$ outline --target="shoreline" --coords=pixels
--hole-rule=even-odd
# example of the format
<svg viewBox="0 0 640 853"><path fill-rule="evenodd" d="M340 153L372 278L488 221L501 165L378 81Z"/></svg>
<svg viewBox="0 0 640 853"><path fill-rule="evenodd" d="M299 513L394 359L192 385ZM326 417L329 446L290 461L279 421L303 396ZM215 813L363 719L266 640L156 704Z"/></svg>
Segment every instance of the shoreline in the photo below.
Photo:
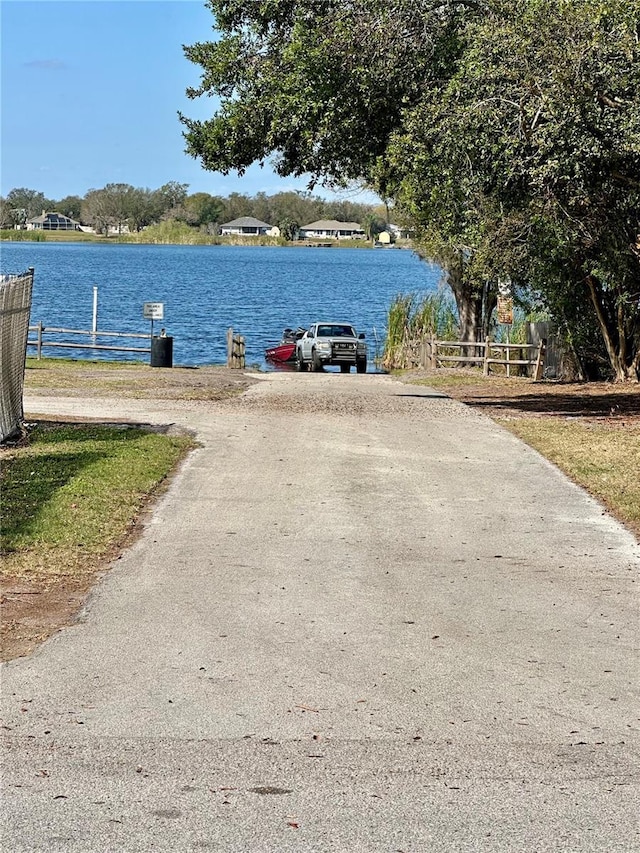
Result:
<svg viewBox="0 0 640 853"><path fill-rule="evenodd" d="M375 246L370 241L354 240L330 241L289 241L274 237L265 237L227 238L196 234L182 240L138 239L139 235L113 235L108 237L84 232L64 232L16 231L14 235L3 229L0 233L0 243L68 243L108 245L147 245L200 246L272 247L277 248L317 248L340 249L382 249L386 250L395 249L413 250L414 246L408 240L386 246ZM25 234L16 238L15 234Z"/></svg>

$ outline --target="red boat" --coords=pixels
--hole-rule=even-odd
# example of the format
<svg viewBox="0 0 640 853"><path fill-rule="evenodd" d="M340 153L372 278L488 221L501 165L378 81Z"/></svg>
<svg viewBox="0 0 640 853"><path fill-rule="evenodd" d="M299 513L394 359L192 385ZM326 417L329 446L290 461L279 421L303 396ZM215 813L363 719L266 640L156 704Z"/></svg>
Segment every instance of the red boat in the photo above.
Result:
<svg viewBox="0 0 640 853"><path fill-rule="evenodd" d="M281 341L276 345L265 350L265 356L267 360L277 363L290 363L295 362L296 356L296 341L303 335L306 330L300 327L295 330L287 328L283 331L283 335Z"/></svg>

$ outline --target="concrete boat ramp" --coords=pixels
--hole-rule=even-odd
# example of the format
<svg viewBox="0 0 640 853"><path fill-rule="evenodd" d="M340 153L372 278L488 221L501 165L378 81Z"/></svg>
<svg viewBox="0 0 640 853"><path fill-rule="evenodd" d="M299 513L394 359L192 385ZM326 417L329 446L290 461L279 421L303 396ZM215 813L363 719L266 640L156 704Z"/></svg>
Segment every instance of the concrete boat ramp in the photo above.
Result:
<svg viewBox="0 0 640 853"><path fill-rule="evenodd" d="M487 418L430 390L376 375L284 374L265 377L241 397L221 404L27 398L26 411L173 424L195 430L202 445L187 461L138 539L97 586L79 619L27 657L2 666L3 739L2 850L86 853L156 851L435 853L445 851L628 851L640 850L638 543L596 503L542 458Z"/></svg>

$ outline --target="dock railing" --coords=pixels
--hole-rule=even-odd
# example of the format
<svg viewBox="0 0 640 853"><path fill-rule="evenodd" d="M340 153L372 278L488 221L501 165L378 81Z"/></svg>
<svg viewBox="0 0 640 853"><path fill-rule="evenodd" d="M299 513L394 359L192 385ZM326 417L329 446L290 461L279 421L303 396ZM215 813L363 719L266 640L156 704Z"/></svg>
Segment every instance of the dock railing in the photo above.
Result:
<svg viewBox="0 0 640 853"><path fill-rule="evenodd" d="M420 340L406 341L403 346L401 358L403 367L428 367L434 369L450 364L466 364L482 366L484 375L488 377L493 366L503 366L508 377L513 369L531 376L535 381L543 378L546 339L542 338L539 344L497 342L488 338L484 341L470 342L439 340L432 336Z"/></svg>
<svg viewBox="0 0 640 853"><path fill-rule="evenodd" d="M86 349L102 351L117 351L150 354L151 350L151 335L147 333L134 333L107 331L98 331L82 330L45 326L40 322L36 325L29 325L30 336L35 332L35 337L29 337L27 341L27 347L36 348L36 358L41 360L43 348ZM149 346L144 347L98 343L97 338L126 339L141 339L149 341ZM77 342L60 340L60 336L81 336L85 341ZM48 340L49 335L58 336L58 339Z"/></svg>

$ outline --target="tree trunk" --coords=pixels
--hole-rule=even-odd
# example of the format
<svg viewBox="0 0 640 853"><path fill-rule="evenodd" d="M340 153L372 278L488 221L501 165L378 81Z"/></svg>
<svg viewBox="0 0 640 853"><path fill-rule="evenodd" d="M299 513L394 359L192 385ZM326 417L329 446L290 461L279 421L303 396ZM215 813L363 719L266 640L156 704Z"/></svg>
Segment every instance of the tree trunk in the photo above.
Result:
<svg viewBox="0 0 640 853"><path fill-rule="evenodd" d="M612 308L607 302L605 295L599 282L594 276L588 275L586 281L607 352L614 374L616 382L635 381L640 381L640 350L637 345L637 337L634 318L626 316L623 299L618 300L618 305Z"/></svg>
<svg viewBox="0 0 640 853"><path fill-rule="evenodd" d="M458 311L460 330L460 340L464 342L476 342L482 339L482 318L483 294L472 284L465 280L462 267L448 269L448 282L453 292Z"/></svg>

